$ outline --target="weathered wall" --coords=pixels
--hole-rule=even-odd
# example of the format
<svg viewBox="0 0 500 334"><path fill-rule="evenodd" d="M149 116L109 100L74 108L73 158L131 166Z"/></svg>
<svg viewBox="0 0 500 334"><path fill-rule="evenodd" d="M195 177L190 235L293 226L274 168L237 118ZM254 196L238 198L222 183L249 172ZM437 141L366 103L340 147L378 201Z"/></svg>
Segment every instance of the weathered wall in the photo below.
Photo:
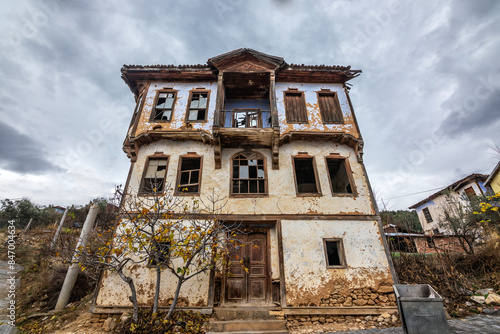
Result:
<svg viewBox="0 0 500 334"><path fill-rule="evenodd" d="M377 221L313 221L282 221L283 246L285 273L287 306L339 306L390 305L394 301L387 295L392 293L392 280ZM336 269L327 268L323 242L323 238L342 238L345 252L346 268Z"/></svg>
<svg viewBox="0 0 500 334"><path fill-rule="evenodd" d="M490 184L490 188L491 187L495 194L500 192L500 172L495 175L495 177L491 180Z"/></svg>
<svg viewBox="0 0 500 334"><path fill-rule="evenodd" d="M352 111L349 105L347 97L343 88L342 84L318 84L277 82L275 87L276 91L276 97L280 128L281 134L291 131L305 130L306 131L316 131L320 132L325 131L344 132L355 137L360 137L355 125ZM284 92L290 88L296 88L300 91L304 91L309 124L287 124L286 119L284 97ZM343 114L344 124L323 124L320 113L317 95L316 93L322 89L329 89L337 94L340 106Z"/></svg>
<svg viewBox="0 0 500 334"><path fill-rule="evenodd" d="M255 151L264 155L266 159L269 195L264 197L248 198L229 198L226 208L227 213L241 214L245 215L264 214L374 214L367 183L363 173L362 167L357 161L352 149L344 145L321 142L295 141L280 147L280 170L271 169L271 154L269 149L256 149ZM131 176L130 185L130 194L136 194L139 187L147 157L157 152L162 152L170 156L167 172L167 181L172 187L176 182L179 156L191 151L203 156L201 195L203 199L214 189L216 193L222 196L229 196L230 188L230 158L242 149L223 149L222 154L222 169L215 169L213 150L211 146L196 142L183 142L163 140L142 147L140 151ZM292 157L302 150L315 157L322 196L306 197L297 197L296 195ZM357 196L333 195L331 191L324 157L332 153L338 153L343 156L348 157L358 195ZM186 196L186 200L190 200L190 196Z"/></svg>
<svg viewBox="0 0 500 334"><path fill-rule="evenodd" d="M211 132L213 121L215 106L217 87L217 82L181 83L177 82L173 83L165 82L151 82L149 89L147 93L138 127L136 131L135 136L152 129L159 124L163 128L160 130L171 130L180 129L186 125L185 119L190 91L197 88L202 88L209 91L209 101L207 113L207 122L195 122L191 123L193 128ZM151 114L155 100L156 95L159 90L168 88L177 90L177 94L171 122L150 122Z"/></svg>
<svg viewBox="0 0 500 334"><path fill-rule="evenodd" d="M110 272L105 272L96 302L96 305L100 307L115 306L130 306L133 304L129 301L130 291L128 286L116 273ZM128 266L124 273L131 276L135 283L139 305L149 306L153 304L156 281L156 268L150 267L143 264ZM179 302L178 306L207 306L209 281L209 273L203 273L184 283L181 289ZM159 306L168 306L174 295L177 282L176 276L163 269L160 289Z"/></svg>
<svg viewBox="0 0 500 334"><path fill-rule="evenodd" d="M437 251L441 252L445 251L452 252L466 252L462 246L459 241L458 237L435 237L431 240L433 240L433 245L429 245L427 238L423 237L424 238L414 238L415 243L418 253L436 253Z"/></svg>

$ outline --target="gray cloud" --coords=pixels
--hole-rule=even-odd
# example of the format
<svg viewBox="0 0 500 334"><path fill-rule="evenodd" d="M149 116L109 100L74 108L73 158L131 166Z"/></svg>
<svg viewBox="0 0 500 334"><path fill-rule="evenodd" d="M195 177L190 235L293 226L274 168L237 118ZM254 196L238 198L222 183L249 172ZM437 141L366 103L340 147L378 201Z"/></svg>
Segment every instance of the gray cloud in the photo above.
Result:
<svg viewBox="0 0 500 334"><path fill-rule="evenodd" d="M44 172L57 171L61 170L46 159L46 155L41 148L41 144L36 142L28 136L19 132L12 127L0 121L0 141L5 144L0 146L0 167L9 170L21 173L32 173L39 174Z"/></svg>

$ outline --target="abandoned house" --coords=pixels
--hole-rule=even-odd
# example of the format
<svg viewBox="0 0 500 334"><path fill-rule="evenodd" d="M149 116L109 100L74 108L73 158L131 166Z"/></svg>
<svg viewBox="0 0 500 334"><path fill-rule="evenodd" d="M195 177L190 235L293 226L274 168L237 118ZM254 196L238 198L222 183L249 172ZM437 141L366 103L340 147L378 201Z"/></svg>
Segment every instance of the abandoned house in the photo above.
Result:
<svg viewBox="0 0 500 334"><path fill-rule="evenodd" d="M211 58L204 65L160 65L148 66L130 65L122 67L122 77L134 95L137 102L123 148L131 162L130 170L125 189L127 194L144 194L151 190L145 184L151 170L161 172L165 184L178 184L182 190L178 196L203 197L213 191L228 197L226 223L236 221L244 225L247 232L242 238L250 238L259 248L243 248L241 256L246 259L249 271L222 277L217 295L215 275L209 272L185 283L181 289L182 308L208 313L221 308L241 308L254 305L277 312L289 322L299 322L299 318L321 315L325 317L378 315L396 310L392 286L395 278L373 195L363 161L363 141L350 98L347 82L362 73L347 66L305 65L287 64L284 59L249 49L239 49ZM130 307L128 287L115 274L102 276L93 311L104 313ZM143 266L134 268L131 274L139 289L138 297L140 306L149 306L153 297L156 279L154 269ZM166 307L173 294L172 281L166 271L161 281L160 307Z"/></svg>
<svg viewBox="0 0 500 334"><path fill-rule="evenodd" d="M419 253L432 253L436 252L436 248L443 250L462 252L463 248L452 230L443 225L446 214L455 210L453 203L460 203L466 205L466 201L473 199L473 197L486 194L486 189L484 183L487 179L487 175L479 174L470 174L433 194L421 201L409 207L409 209L415 209L426 237L415 239L416 246Z"/></svg>
<svg viewBox="0 0 500 334"><path fill-rule="evenodd" d="M495 193L500 193L500 161L499 161L494 168L483 185L487 188L491 188L492 193L497 194Z"/></svg>

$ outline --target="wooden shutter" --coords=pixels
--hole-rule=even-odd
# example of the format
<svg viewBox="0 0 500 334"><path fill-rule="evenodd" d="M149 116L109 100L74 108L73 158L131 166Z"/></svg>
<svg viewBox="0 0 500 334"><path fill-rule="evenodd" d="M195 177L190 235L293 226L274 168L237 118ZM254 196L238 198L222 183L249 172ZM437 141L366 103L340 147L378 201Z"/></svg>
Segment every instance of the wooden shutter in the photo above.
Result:
<svg viewBox="0 0 500 334"><path fill-rule="evenodd" d="M308 123L307 116L305 101L303 93L299 92L285 92L285 104L286 118L288 123Z"/></svg>
<svg viewBox="0 0 500 334"><path fill-rule="evenodd" d="M343 119L341 110L336 93L319 93L318 98L320 111L323 123L343 123Z"/></svg>

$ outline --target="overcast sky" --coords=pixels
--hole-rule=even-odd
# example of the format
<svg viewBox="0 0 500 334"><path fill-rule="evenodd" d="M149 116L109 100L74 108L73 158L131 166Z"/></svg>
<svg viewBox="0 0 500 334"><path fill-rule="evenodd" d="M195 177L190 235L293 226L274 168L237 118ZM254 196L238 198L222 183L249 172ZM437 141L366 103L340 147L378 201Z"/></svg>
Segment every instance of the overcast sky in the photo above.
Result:
<svg viewBox="0 0 500 334"><path fill-rule="evenodd" d="M3 0L0 5L0 198L28 197L36 203L61 205L86 204L92 198L111 195L114 184L125 184L129 162L121 148L134 106L133 95L119 76L122 64L205 64L208 58L242 47L246 47L284 58L288 63L309 64L349 65L364 72L352 82L351 97L365 143L365 163L373 187L379 198L384 198L390 209L404 209L433 193L427 192L410 196L406 195L445 186L471 173L490 173L498 160L491 147L500 140L500 1L293 1L133 1L79 1L52 0L34 1Z"/></svg>

